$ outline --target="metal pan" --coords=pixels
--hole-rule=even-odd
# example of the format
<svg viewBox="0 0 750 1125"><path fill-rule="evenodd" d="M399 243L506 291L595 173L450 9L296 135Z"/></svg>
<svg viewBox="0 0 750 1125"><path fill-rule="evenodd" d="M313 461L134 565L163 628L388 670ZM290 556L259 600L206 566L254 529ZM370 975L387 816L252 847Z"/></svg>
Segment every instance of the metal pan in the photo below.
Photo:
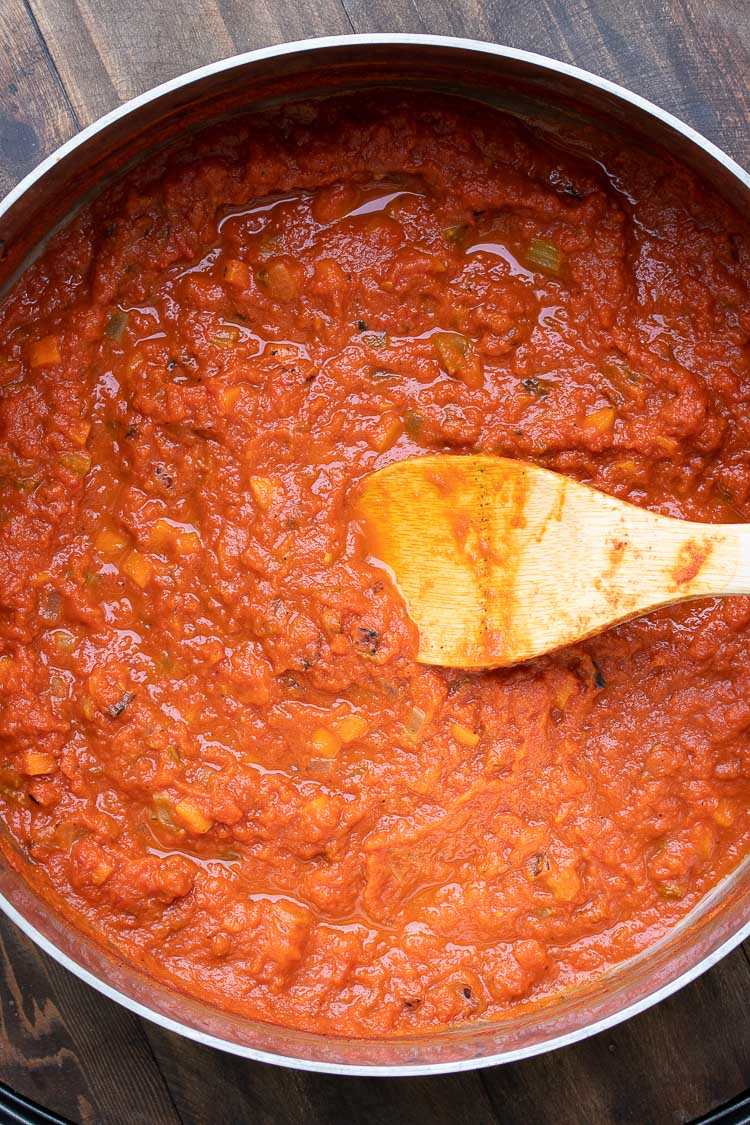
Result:
<svg viewBox="0 0 750 1125"><path fill-rule="evenodd" d="M180 133L233 112L311 95L388 85L460 93L504 108L529 119L550 123L583 121L598 129L619 131L644 149L665 148L742 211L750 211L750 177L724 153L692 129L639 96L584 71L531 53L479 42L428 36L373 35L320 39L251 52L191 72L126 103L64 144L18 185L0 205L0 291L10 285L43 240L84 199L135 159ZM121 957L77 931L30 888L21 874L0 864L0 908L41 948L99 991L148 1019L193 1039L250 1058L306 1069L344 1074L414 1075L456 1071L514 1060L572 1043L639 1013L704 972L750 934L750 860L719 885L666 938L589 986L533 1013L415 1037L384 1040L348 1039L295 1031L237 1017L190 998L149 978Z"/></svg>

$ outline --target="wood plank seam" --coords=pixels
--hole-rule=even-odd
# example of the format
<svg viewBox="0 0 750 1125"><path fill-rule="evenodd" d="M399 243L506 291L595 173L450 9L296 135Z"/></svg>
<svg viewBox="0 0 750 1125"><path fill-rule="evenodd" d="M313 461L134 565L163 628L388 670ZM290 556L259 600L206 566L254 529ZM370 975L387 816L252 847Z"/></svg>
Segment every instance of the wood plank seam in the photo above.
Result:
<svg viewBox="0 0 750 1125"><path fill-rule="evenodd" d="M146 1047L154 1062L155 1067L162 1080L162 1084L170 1104L174 1112L176 1120L182 1125L187 1125L186 1120L180 1112L171 1086L164 1073L148 1032L151 1025L150 1022L139 1015L138 1019L143 1040Z"/></svg>
<svg viewBox="0 0 750 1125"><path fill-rule="evenodd" d="M345 17L353 33L358 32L348 10L346 4L346 0L340 0L341 7L343 11Z"/></svg>
<svg viewBox="0 0 750 1125"><path fill-rule="evenodd" d="M68 110L77 130L82 129L82 124L71 99L63 82L54 58L39 25L29 0L22 0L23 7L27 14L48 66L55 82L59 89Z"/></svg>

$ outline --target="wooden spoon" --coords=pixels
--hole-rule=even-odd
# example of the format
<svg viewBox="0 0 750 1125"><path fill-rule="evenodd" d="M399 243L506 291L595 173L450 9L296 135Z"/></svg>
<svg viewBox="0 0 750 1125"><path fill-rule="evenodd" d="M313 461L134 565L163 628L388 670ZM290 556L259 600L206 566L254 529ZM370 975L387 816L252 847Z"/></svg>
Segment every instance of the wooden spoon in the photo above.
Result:
<svg viewBox="0 0 750 1125"><path fill-rule="evenodd" d="M708 525L659 516L535 465L488 455L430 455L392 464L365 479L357 496L355 513L363 522L371 559L387 567L419 631L419 662L453 667L482 668L510 665L578 641L615 624L663 605L704 596L750 593L750 525Z"/></svg>

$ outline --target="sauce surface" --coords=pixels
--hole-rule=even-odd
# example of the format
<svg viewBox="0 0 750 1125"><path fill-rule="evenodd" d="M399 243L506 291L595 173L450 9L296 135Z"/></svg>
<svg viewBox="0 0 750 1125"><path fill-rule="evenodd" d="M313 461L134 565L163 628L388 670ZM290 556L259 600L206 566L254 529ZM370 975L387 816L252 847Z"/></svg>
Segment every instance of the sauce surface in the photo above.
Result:
<svg viewBox="0 0 750 1125"><path fill-rule="evenodd" d="M491 452L538 462L657 512L719 523L750 516L750 241L738 217L677 164L612 141L546 135L467 102L384 93L369 109L342 99L297 106L215 128L139 168L74 217L0 307L0 801L6 858L77 924L172 985L243 1015L333 1034L388 1036L506 1015L588 982L662 935L747 853L750 792L750 598L693 603L629 623L591 641L511 670L474 674L417 665L415 631L385 573L371 565L348 503L359 479L391 461L429 451Z"/></svg>

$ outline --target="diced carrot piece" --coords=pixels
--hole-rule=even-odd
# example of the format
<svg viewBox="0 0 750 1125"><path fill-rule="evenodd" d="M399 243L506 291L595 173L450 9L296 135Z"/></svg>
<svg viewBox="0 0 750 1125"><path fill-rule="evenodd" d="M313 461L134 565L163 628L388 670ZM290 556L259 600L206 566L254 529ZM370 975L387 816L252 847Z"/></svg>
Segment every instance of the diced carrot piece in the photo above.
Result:
<svg viewBox="0 0 750 1125"><path fill-rule="evenodd" d="M311 745L317 756L328 758L332 758L336 756L341 746L341 740L339 736L328 729L323 727L315 729L311 736Z"/></svg>
<svg viewBox="0 0 750 1125"><path fill-rule="evenodd" d="M360 738L368 731L368 723L361 715L355 714L347 714L334 723L336 733L343 743L350 743Z"/></svg>
<svg viewBox="0 0 750 1125"><path fill-rule="evenodd" d="M177 554L181 556L186 556L194 554L200 550L201 546L201 540L196 531L188 530L180 533L175 539L174 544L174 548Z"/></svg>
<svg viewBox="0 0 750 1125"><path fill-rule="evenodd" d="M59 363L61 358L57 336L49 335L32 342L30 347L29 356L30 365L33 367Z"/></svg>
<svg viewBox="0 0 750 1125"><path fill-rule="evenodd" d="M272 505L280 488L279 482L270 477L258 476L252 476L249 481L249 487L255 501L262 510L268 511Z"/></svg>
<svg viewBox="0 0 750 1125"><path fill-rule="evenodd" d="M313 821L319 828L332 828L337 824L339 817L339 809L338 802L324 793L304 803L301 811L304 816Z"/></svg>
<svg viewBox="0 0 750 1125"><path fill-rule="evenodd" d="M225 261L224 268L224 280L229 284L236 287L245 289L249 286L250 278L250 271L248 265L244 262L240 260L230 258Z"/></svg>
<svg viewBox="0 0 750 1125"><path fill-rule="evenodd" d="M404 423L401 417L393 411L386 411L379 420L374 434L370 440L377 452L384 452L392 448L404 432Z"/></svg>
<svg viewBox="0 0 750 1125"><path fill-rule="evenodd" d="M195 834L202 835L209 831L213 825L213 821L207 817L189 800L181 800L174 806L174 811L177 816L188 829Z"/></svg>
<svg viewBox="0 0 750 1125"><path fill-rule="evenodd" d="M480 735L476 732L454 721L450 728L452 736L460 743L470 748L476 747L480 740Z"/></svg>
<svg viewBox="0 0 750 1125"><path fill-rule="evenodd" d="M150 581L153 575L153 567L149 560L137 550L130 550L124 560L121 567L122 571L136 583L142 589L146 587Z"/></svg>
<svg viewBox="0 0 750 1125"><path fill-rule="evenodd" d="M613 407L604 407L587 414L584 418L581 423L585 428L593 430L598 433L605 433L613 428L617 417L617 410Z"/></svg>
<svg viewBox="0 0 750 1125"><path fill-rule="evenodd" d="M179 555L187 555L192 554L200 550L201 543L199 535L193 530L164 518L159 518L151 527L149 533L149 541L152 548L159 551L169 547Z"/></svg>
<svg viewBox="0 0 750 1125"><path fill-rule="evenodd" d="M581 890L581 881L576 871L571 866L548 872L544 878L544 882L557 900L564 901L573 901Z"/></svg>
<svg viewBox="0 0 750 1125"><path fill-rule="evenodd" d="M23 756L22 763L22 772L28 776L39 776L54 772L56 765L56 760L51 754L37 751L26 751Z"/></svg>
<svg viewBox="0 0 750 1125"><path fill-rule="evenodd" d="M75 444L81 447L85 446L91 430L91 423L82 419L70 423L68 430L68 435Z"/></svg>
<svg viewBox="0 0 750 1125"><path fill-rule="evenodd" d="M8 684L18 668L17 662L9 657L0 657L0 685Z"/></svg>
<svg viewBox="0 0 750 1125"><path fill-rule="evenodd" d="M285 302L293 300L299 295L301 278L300 271L282 259L271 259L262 267L257 270L256 277L257 283L273 300Z"/></svg>
<svg viewBox="0 0 750 1125"><path fill-rule="evenodd" d="M211 950L214 957L221 958L225 956L231 950L231 939L227 933L221 932L213 935L210 942Z"/></svg>
<svg viewBox="0 0 750 1125"><path fill-rule="evenodd" d="M160 550L172 545L176 536L178 529L171 524L169 520L161 518L155 521L149 530L149 543L152 548L156 550Z"/></svg>
<svg viewBox="0 0 750 1125"><path fill-rule="evenodd" d="M702 859L709 859L713 852L716 844L716 837L715 830L708 824L704 823L696 825L693 831L692 836L696 851Z"/></svg>
<svg viewBox="0 0 750 1125"><path fill-rule="evenodd" d="M736 801L726 798L720 798L717 803L712 815L715 822L722 827L728 827L732 825L736 818L737 807Z"/></svg>
<svg viewBox="0 0 750 1125"><path fill-rule="evenodd" d="M101 861L89 872L89 879L94 885L99 886L103 884L114 872L114 867L107 862Z"/></svg>
<svg viewBox="0 0 750 1125"><path fill-rule="evenodd" d="M123 533L113 529L102 529L97 535L94 545L97 551L102 554L109 555L114 555L119 553L127 547L129 542L128 538Z"/></svg>
<svg viewBox="0 0 750 1125"><path fill-rule="evenodd" d="M219 392L219 404L222 414L226 415L231 414L242 392L242 387L238 385L222 388Z"/></svg>

